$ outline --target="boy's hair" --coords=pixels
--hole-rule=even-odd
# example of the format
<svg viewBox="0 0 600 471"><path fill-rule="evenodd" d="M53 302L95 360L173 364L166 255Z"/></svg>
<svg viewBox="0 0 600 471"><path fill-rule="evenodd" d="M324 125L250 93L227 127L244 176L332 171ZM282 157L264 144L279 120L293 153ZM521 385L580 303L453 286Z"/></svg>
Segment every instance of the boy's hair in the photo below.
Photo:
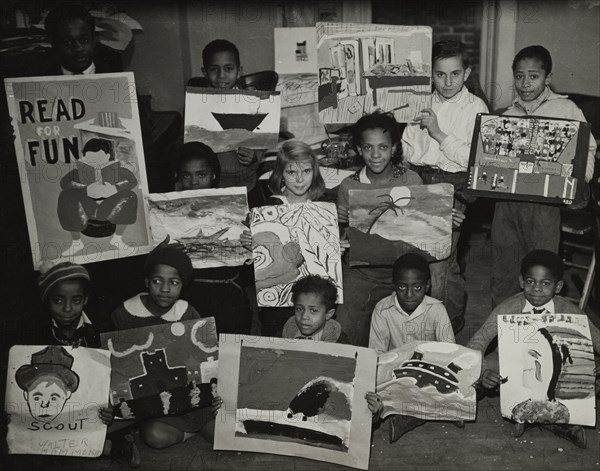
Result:
<svg viewBox="0 0 600 471"><path fill-rule="evenodd" d="M44 22L46 32L50 40L53 41L56 37L61 24L65 24L76 19L80 19L87 23L93 35L95 31L95 21L87 9L80 5L75 3L63 3L50 10Z"/></svg>
<svg viewBox="0 0 600 471"><path fill-rule="evenodd" d="M277 157L276 164L268 183L269 189L275 194L281 194L282 187L284 183L284 171L287 164L294 162L310 160L313 171L313 178L311 186L308 192L310 200L314 200L318 199L324 195L326 187L320 171L317 157L313 150L305 143L295 139L285 141L279 146Z"/></svg>
<svg viewBox="0 0 600 471"><path fill-rule="evenodd" d="M445 59L460 56L462 61L463 67L465 69L469 68L470 62L466 46L466 45L460 41L454 40L446 40L442 41L439 41L434 44L432 50L432 66L438 59Z"/></svg>
<svg viewBox="0 0 600 471"><path fill-rule="evenodd" d="M219 181L220 181L221 167L216 153L206 144L199 142L189 142L184 144L179 148L178 152L177 169L178 177L184 165L190 161L199 160L206 160L212 170L215 177L213 184L214 187L218 187Z"/></svg>
<svg viewBox="0 0 600 471"><path fill-rule="evenodd" d="M221 39L216 39L211 42L205 46L202 52L203 65L206 69L210 65L213 55L219 52L229 52L233 54L236 65L240 68L240 56L238 48L231 42L227 40Z"/></svg>
<svg viewBox="0 0 600 471"><path fill-rule="evenodd" d="M337 296L337 289L334 283L330 279L321 277L317 275L309 275L296 281L292 287L292 301L295 303L300 294L313 293L319 295L327 310L334 309L336 304Z"/></svg>
<svg viewBox="0 0 600 471"><path fill-rule="evenodd" d="M46 300L53 287L64 281L71 280L81 280L86 294L88 294L90 277L88 272L83 266L69 262L63 262L55 265L48 263L44 263L40 269L40 276L38 281L38 285L42 301Z"/></svg>
<svg viewBox="0 0 600 471"><path fill-rule="evenodd" d="M162 264L170 266L177 270L178 273L182 280L183 285L187 287L193 276L193 268L192 263L188 255L177 249L171 247L159 245L149 253L146 259L144 270L146 279L152 275L153 270L156 265Z"/></svg>
<svg viewBox="0 0 600 471"><path fill-rule="evenodd" d="M404 270L414 269L422 273L428 282L431 277L430 268L428 263L423 256L415 253L409 253L401 256L394 262L392 273L392 280L395 286L399 280L400 272Z"/></svg>
<svg viewBox="0 0 600 471"><path fill-rule="evenodd" d="M364 131L379 128L386 132L390 133L392 144L399 144L401 137L397 122L392 112L385 113L380 110L378 110L372 113L362 116L352 127L351 131L353 144L357 153L362 141L362 135ZM397 152L399 152L402 146L397 146Z"/></svg>
<svg viewBox="0 0 600 471"><path fill-rule="evenodd" d="M526 59L538 59L541 63L541 68L549 75L552 71L552 59L550 54L547 49L540 45L534 45L523 48L519 51L515 56L513 60L512 67L513 72L514 72L519 61Z"/></svg>
<svg viewBox="0 0 600 471"><path fill-rule="evenodd" d="M93 138L87 141L82 150L82 155L88 152L96 152L101 150L106 153L112 156L111 153L111 144L109 140L98 138Z"/></svg>
<svg viewBox="0 0 600 471"><path fill-rule="evenodd" d="M557 282L563 279L564 267L562 259L556 253L546 250L539 249L528 253L523 259L521 263L521 274L524 278L533 266L541 266L549 270Z"/></svg>

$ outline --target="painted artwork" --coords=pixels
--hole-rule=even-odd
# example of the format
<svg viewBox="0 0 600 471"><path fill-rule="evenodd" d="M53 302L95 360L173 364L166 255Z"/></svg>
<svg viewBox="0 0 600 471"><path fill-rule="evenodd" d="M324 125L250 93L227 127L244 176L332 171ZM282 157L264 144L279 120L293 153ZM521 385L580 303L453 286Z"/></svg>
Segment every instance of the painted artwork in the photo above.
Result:
<svg viewBox="0 0 600 471"><path fill-rule="evenodd" d="M467 191L474 195L495 198L570 204L580 200L589 148L590 125L584 122L535 116L523 117L500 116L489 114L480 114L477 118L472 141L469 165L469 177Z"/></svg>
<svg viewBox="0 0 600 471"><path fill-rule="evenodd" d="M349 190L350 212L350 225L347 231L352 249L350 251L350 265L391 265L400 256L406 253L418 253L429 261L442 260L449 257L451 248L452 226L453 188L451 184L438 184L398 187L383 189Z"/></svg>
<svg viewBox="0 0 600 471"><path fill-rule="evenodd" d="M431 65L432 27L341 23L317 23L317 58L319 70L318 102L321 122L326 124L353 123L365 114L371 113L378 109L393 113L398 122L409 122L419 115L422 109L429 107L431 102Z"/></svg>
<svg viewBox="0 0 600 471"><path fill-rule="evenodd" d="M279 75L298 74L316 74L318 66L317 61L316 31L315 27L285 27L283 28L274 28L274 45L275 61L274 66L275 70Z"/></svg>
<svg viewBox="0 0 600 471"><path fill-rule="evenodd" d="M76 263L88 263L149 253L152 247L146 208L143 197L148 191L135 85L133 73L107 74L4 79L15 138L15 144L34 267L38 267L45 260L72 261Z"/></svg>
<svg viewBox="0 0 600 471"><path fill-rule="evenodd" d="M190 257L194 268L201 268L242 265L252 254L240 245L240 234L248 228L243 223L247 216L248 210L246 187L234 188L193 190L160 194L150 194L148 198L150 219L153 239L156 246L169 235L171 241L182 244L182 250Z"/></svg>
<svg viewBox="0 0 600 471"><path fill-rule="evenodd" d="M99 418L99 408L108 406L110 371L109 353L103 350L82 347L44 346L30 346L16 345L10 348L8 364L5 405L8 427L7 441L9 453L53 455L84 457L99 457L102 453L107 428Z"/></svg>
<svg viewBox="0 0 600 471"><path fill-rule="evenodd" d="M281 98L279 92L247 90L229 90L210 88L187 87L185 103L184 142L199 141L209 146L213 151L220 153L235 150L240 147L255 149L268 149L277 147L281 109Z"/></svg>
<svg viewBox="0 0 600 471"><path fill-rule="evenodd" d="M425 420L455 421L460 420L473 421L476 417L476 392L473 384L479 379L481 372L481 353L453 343L416 341L408 343L401 347L379 355L377 371L377 391L383 402L382 419L391 414L409 415Z"/></svg>
<svg viewBox="0 0 600 471"><path fill-rule="evenodd" d="M213 317L100 334L102 346L110 352L112 369L110 381L110 399L116 411L116 416L124 419L158 417L177 414L210 405L217 390L218 341Z"/></svg>
<svg viewBox="0 0 600 471"><path fill-rule="evenodd" d="M310 202L290 205L266 206L251 209L251 231L255 246L253 253L258 306L269 307L292 306L291 289L297 279L310 275L317 275L331 279L337 288L338 294L337 303L343 303L342 273L337 216L337 211L334 203Z"/></svg>
<svg viewBox="0 0 600 471"><path fill-rule="evenodd" d="M587 315L567 314L515 314L498 316L498 345L500 374L504 382L500 387L501 411L503 416L520 423L573 424L595 426L595 372L594 353Z"/></svg>
<svg viewBox="0 0 600 471"><path fill-rule="evenodd" d="M216 420L214 449L262 452L296 456L336 463L361 469L368 469L372 417L364 397L367 391L373 391L375 386L376 353L371 349L331 343L221 334L220 339L220 368L219 381L223 405Z"/></svg>

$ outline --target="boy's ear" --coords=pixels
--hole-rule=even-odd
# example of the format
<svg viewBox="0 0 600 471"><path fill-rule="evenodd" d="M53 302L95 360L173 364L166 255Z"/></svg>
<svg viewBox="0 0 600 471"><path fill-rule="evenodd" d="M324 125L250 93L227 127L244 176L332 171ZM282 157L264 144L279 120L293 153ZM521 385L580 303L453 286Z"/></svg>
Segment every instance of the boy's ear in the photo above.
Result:
<svg viewBox="0 0 600 471"><path fill-rule="evenodd" d="M426 283L425 287L425 291L426 293L429 292L429 291L431 287L431 280L429 279Z"/></svg>
<svg viewBox="0 0 600 471"><path fill-rule="evenodd" d="M465 70L464 78L464 82L466 82L470 75L472 71L473 70L469 67L468 66Z"/></svg>
<svg viewBox="0 0 600 471"><path fill-rule="evenodd" d="M552 77L552 72L551 72L547 74L545 80L545 85L549 85L551 81Z"/></svg>
<svg viewBox="0 0 600 471"><path fill-rule="evenodd" d="M522 275L520 273L519 278L519 285L521 289L524 289L524 280Z"/></svg>
<svg viewBox="0 0 600 471"><path fill-rule="evenodd" d="M557 282L555 290L555 294L559 294L562 289L564 285L564 281L562 280L561 280Z"/></svg>
<svg viewBox="0 0 600 471"><path fill-rule="evenodd" d="M208 77L207 73L203 65L201 68L201 71L204 77Z"/></svg>
<svg viewBox="0 0 600 471"><path fill-rule="evenodd" d="M335 308L333 308L328 311L327 310L326 316L326 320L330 320L333 316L335 313Z"/></svg>
<svg viewBox="0 0 600 471"><path fill-rule="evenodd" d="M89 297L87 296L85 296L83 301L83 305L86 306L88 302Z"/></svg>
<svg viewBox="0 0 600 471"><path fill-rule="evenodd" d="M145 287L148 288L149 286L149 281L147 277L144 280Z"/></svg>
<svg viewBox="0 0 600 471"><path fill-rule="evenodd" d="M244 75L243 69L244 68L240 65L238 69L237 79L238 77L238 79L242 76Z"/></svg>

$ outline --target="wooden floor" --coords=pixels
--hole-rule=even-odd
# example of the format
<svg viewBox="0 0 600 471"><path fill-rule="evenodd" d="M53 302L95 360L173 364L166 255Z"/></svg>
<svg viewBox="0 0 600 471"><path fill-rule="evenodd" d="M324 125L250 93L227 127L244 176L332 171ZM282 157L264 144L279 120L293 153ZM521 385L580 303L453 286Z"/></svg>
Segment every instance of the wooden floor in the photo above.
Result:
<svg viewBox="0 0 600 471"><path fill-rule="evenodd" d="M583 450L545 430L533 428L517 439L512 436L513 425L500 417L498 397L486 397L479 402L477 420L460 429L451 424L430 422L408 433L393 445L389 443L386 423L374 431L370 459L370 470L518 470L600 470L600 432L597 428L586 428L588 447ZM149 449L138 440L143 462L139 470L242 470L246 471L281 470L309 471L350 469L342 466L298 458L256 453L216 452L198 435L183 443L162 451ZM464 344L479 326L490 311L488 266L489 262L489 243L484 232L471 236L468 252L467 279L468 291L467 322L462 332L458 335L457 342ZM16 459L3 469L85 470L128 470L128 464L112 462L107 459L40 458L24 456ZM597 400L597 423L599 418L598 410L600 405Z"/></svg>

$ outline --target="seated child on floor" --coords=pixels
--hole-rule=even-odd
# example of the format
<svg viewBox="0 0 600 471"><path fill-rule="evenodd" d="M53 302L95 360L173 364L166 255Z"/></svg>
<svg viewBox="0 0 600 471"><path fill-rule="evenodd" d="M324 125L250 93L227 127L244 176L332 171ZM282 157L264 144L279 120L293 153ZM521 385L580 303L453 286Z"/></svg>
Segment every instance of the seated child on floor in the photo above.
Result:
<svg viewBox="0 0 600 471"><path fill-rule="evenodd" d="M189 285L193 274L192 264L188 256L175 248L159 246L148 255L145 264L145 283L149 293L141 293L126 301L113 312L112 319L117 330L131 329L201 318L198 312L185 301L179 298L183 288ZM141 438L152 448L162 449L184 441L199 431L210 443L214 438L214 417L222 403L221 397L215 397L210 408L202 408L180 415L145 420L139 424Z"/></svg>
<svg viewBox="0 0 600 471"><path fill-rule="evenodd" d="M373 348L380 354L401 346L409 342L422 340L426 341L455 342L452 326L443 303L425 294L430 286L430 273L429 264L421 255L409 253L398 258L393 266L392 277L395 293L384 298L376 305L371 321L369 348ZM413 416L391 415L388 421L389 427L390 443L395 442L405 433L426 422ZM382 399L375 393L368 393L367 398L371 411L378 416L383 407Z"/></svg>
<svg viewBox="0 0 600 471"><path fill-rule="evenodd" d="M502 380L499 373L499 365L498 352L495 351L485 355L491 343L498 335L497 319L498 315L525 313L534 314L585 314L578 307L559 295L564 283L563 278L564 267L561 258L555 253L545 250L534 250L526 255L522 260L519 281L522 292L512 296L498 305L468 343L467 347L480 351L484 356L480 381L482 387L486 389L495 389L501 384ZM543 425L549 430L572 441L578 446L585 448L586 440L585 431L581 426L557 425ZM590 319L589 324L595 353L600 353L600 332ZM524 431L524 424L517 424L516 436L520 436Z"/></svg>

